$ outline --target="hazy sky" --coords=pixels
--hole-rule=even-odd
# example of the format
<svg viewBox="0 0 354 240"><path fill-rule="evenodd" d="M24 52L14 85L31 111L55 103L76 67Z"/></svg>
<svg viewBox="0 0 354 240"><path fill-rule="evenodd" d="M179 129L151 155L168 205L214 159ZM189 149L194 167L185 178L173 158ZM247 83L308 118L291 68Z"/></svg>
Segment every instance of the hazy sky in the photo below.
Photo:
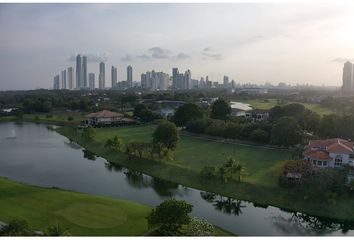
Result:
<svg viewBox="0 0 354 240"><path fill-rule="evenodd" d="M221 81L224 74L241 83L276 83L280 82L321 85L341 85L342 66L345 59L354 59L354 5L326 4L269 4L261 3L205 4L126 4L0 4L0 90L17 89L52 88L53 77L69 66L75 66L73 59L76 53L87 53L89 62L88 71L96 73L96 87L97 85L98 60L102 59L106 60L106 86L110 86L110 69L112 64L118 68L118 81L126 80L126 66L132 64L134 80L140 80L140 74L148 70L164 71L171 74L173 67L178 67L183 72L189 68L195 80L208 75L212 81Z"/></svg>

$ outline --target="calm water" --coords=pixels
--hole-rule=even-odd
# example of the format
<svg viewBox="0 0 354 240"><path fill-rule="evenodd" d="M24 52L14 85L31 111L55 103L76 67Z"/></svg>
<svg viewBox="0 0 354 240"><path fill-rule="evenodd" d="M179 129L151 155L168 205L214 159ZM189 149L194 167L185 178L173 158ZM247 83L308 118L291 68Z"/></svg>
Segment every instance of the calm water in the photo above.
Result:
<svg viewBox="0 0 354 240"><path fill-rule="evenodd" d="M70 142L67 138L47 129L46 125L40 125L29 123L20 124L10 123L0 123L0 176L35 185L50 187L54 186L66 189L95 194L110 196L134 201L149 205L156 205L165 199L172 196L178 199L182 199L194 205L193 210L193 215L205 218L209 221L239 235L353 235L354 223L336 223L326 219L320 219L303 214L287 212L271 206L258 206L252 203L229 198L201 191L151 177L129 169L108 163L105 159L95 156L91 153L86 151L79 146ZM12 138L15 133L16 138Z"/></svg>

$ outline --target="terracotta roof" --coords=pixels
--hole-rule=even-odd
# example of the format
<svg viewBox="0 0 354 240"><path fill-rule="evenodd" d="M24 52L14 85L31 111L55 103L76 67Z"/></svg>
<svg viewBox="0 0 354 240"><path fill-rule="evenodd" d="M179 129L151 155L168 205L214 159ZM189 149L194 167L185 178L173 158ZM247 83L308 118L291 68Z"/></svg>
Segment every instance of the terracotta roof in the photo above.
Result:
<svg viewBox="0 0 354 240"><path fill-rule="evenodd" d="M330 157L328 152L323 150L310 150L305 152L304 151L304 156L310 158L310 159L319 160L332 160L332 157Z"/></svg>
<svg viewBox="0 0 354 240"><path fill-rule="evenodd" d="M338 138L332 138L334 139L316 140L310 140L309 144L306 148L306 149L310 149L314 147L320 147L327 148L328 153L329 152L340 153L353 153L354 142L350 142L350 141Z"/></svg>
<svg viewBox="0 0 354 240"><path fill-rule="evenodd" d="M108 111L109 110L104 110L99 112L88 114L87 117L92 118L108 118L119 117L123 117L124 115L120 113Z"/></svg>

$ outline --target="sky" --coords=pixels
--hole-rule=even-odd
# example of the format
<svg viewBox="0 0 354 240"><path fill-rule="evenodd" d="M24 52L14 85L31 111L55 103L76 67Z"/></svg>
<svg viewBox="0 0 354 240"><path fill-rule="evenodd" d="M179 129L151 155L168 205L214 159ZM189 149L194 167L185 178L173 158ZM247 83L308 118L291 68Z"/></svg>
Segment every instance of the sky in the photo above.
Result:
<svg viewBox="0 0 354 240"><path fill-rule="evenodd" d="M75 67L75 57L76 53L87 54L89 63L87 71L96 73L96 87L98 82L98 62L102 60L106 62L106 86L110 86L110 70L112 65L118 68L118 81L126 80L126 69L129 64L133 67L133 79L139 82L141 73L152 70L165 72L171 75L173 67L178 67L181 72L191 69L193 79L209 76L209 80L222 82L223 74L239 83L253 83L260 84L285 82L291 84L306 84L332 86L340 86L342 82L342 67L346 60L354 61L354 4L333 3L207 3L190 4L186 3L170 4L155 3L135 4L114 3L108 4L46 4L40 3L10 4L0 3L0 90L16 90L46 88L52 88L54 76L70 66Z"/></svg>

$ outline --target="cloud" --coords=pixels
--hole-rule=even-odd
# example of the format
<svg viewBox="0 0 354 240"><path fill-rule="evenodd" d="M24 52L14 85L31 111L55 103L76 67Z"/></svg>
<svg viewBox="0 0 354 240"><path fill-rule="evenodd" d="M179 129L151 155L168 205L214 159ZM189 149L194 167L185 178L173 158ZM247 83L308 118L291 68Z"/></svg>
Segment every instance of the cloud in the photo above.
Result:
<svg viewBox="0 0 354 240"><path fill-rule="evenodd" d="M215 53L211 52L211 48L207 47L208 48L204 48L201 53L202 55L202 59L205 60L214 60L216 61L223 60L223 55L218 53Z"/></svg>
<svg viewBox="0 0 354 240"><path fill-rule="evenodd" d="M149 56L145 54L137 56L137 58L144 60L146 60L150 59L150 56Z"/></svg>
<svg viewBox="0 0 354 240"><path fill-rule="evenodd" d="M186 54L181 52L182 53L180 53L173 58L181 60L185 59L190 58L190 56Z"/></svg>
<svg viewBox="0 0 354 240"><path fill-rule="evenodd" d="M347 61L354 61L354 58L343 58L339 57L332 60L332 62L334 62L343 63Z"/></svg>
<svg viewBox="0 0 354 240"><path fill-rule="evenodd" d="M133 60L133 56L129 55L124 56L126 57L121 58L121 61L132 61Z"/></svg>
<svg viewBox="0 0 354 240"><path fill-rule="evenodd" d="M153 58L160 59L166 59L171 57L169 55L171 51L167 49L163 49L159 47L154 47L149 49L148 48L148 52L152 55L149 55Z"/></svg>
<svg viewBox="0 0 354 240"><path fill-rule="evenodd" d="M82 56L86 56L87 58L87 62L102 62L100 61L107 62L108 60L108 53L104 52L106 53L77 53L71 55L68 60L74 62L76 61L76 58L77 54L80 54Z"/></svg>

